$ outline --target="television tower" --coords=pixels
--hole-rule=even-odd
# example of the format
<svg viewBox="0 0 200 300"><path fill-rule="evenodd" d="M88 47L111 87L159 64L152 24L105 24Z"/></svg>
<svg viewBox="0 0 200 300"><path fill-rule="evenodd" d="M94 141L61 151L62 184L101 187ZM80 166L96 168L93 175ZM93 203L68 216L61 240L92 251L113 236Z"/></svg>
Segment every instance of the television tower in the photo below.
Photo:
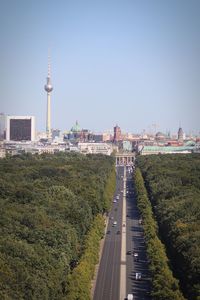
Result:
<svg viewBox="0 0 200 300"><path fill-rule="evenodd" d="M50 64L50 56L48 56L48 71L47 82L44 88L47 93L47 107L46 124L46 135L48 139L51 139L51 93L53 89L53 87L51 83L50 70L51 65Z"/></svg>

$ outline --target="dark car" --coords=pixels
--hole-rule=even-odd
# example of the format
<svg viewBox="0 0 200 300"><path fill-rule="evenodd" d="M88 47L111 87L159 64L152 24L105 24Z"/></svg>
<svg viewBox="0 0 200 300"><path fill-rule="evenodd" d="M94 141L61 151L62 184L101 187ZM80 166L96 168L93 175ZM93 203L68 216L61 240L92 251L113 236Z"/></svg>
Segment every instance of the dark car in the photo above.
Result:
<svg viewBox="0 0 200 300"><path fill-rule="evenodd" d="M118 229L117 234L120 234L120 231Z"/></svg>
<svg viewBox="0 0 200 300"><path fill-rule="evenodd" d="M131 255L132 253L131 249L130 251L129 249L127 252L127 255Z"/></svg>
<svg viewBox="0 0 200 300"><path fill-rule="evenodd" d="M110 234L110 230L109 231L108 229L107 234Z"/></svg>

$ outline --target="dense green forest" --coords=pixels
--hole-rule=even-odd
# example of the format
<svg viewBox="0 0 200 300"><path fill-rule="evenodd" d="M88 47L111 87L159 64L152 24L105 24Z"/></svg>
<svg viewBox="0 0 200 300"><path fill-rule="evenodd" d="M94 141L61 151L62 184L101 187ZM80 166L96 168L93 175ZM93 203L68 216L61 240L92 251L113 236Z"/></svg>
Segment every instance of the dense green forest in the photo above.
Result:
<svg viewBox="0 0 200 300"><path fill-rule="evenodd" d="M180 291L177 279L173 275L169 265L169 262L167 257L165 248L158 236L158 229L157 224L154 218L151 205L149 200L143 178L139 169L137 168L134 176L136 197L137 197L137 205L141 215L147 249L147 254L149 262L149 269L151 273L151 280L152 286L151 293L152 299L157 300L184 300L184 298Z"/></svg>
<svg viewBox="0 0 200 300"><path fill-rule="evenodd" d="M142 156L138 158L137 163L141 170L152 206L159 225L160 236L165 243L175 273L180 280L183 291L188 299L200 299L200 154L180 155L173 155Z"/></svg>
<svg viewBox="0 0 200 300"><path fill-rule="evenodd" d="M53 155L47 154L39 156L25 155L0 160L0 299L67 299L70 292L70 276L75 276L73 273L76 268L77 262L83 266L84 258L94 250L98 253L98 243L102 235L103 218L100 216L110 208L112 196L115 189L115 171L113 158L100 155L86 155L72 154L59 154ZM90 265L90 278L94 266ZM96 263L97 258L93 258L93 264ZM83 279L79 273L79 280ZM95 233L91 230L96 227Z"/></svg>

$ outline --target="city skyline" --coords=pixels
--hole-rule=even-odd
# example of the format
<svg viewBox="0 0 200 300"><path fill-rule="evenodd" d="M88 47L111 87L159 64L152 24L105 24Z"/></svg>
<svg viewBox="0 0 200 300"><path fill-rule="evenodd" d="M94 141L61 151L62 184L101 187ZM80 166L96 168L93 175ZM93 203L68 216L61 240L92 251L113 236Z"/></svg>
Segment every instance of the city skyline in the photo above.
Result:
<svg viewBox="0 0 200 300"><path fill-rule="evenodd" d="M2 67L0 72L1 102L0 111L10 115L35 115L37 131L45 131L46 115L46 94L43 89L47 67L47 51L51 47L52 75L52 83L55 89L52 95L52 127L63 130L71 128L77 118L83 128L88 128L94 131L104 131L112 128L117 124L126 132L140 132L153 128L152 124L157 124L157 131L164 131L177 132L180 123L185 132L199 133L199 124L200 64L200 55L198 49L200 45L199 29L200 25L200 4L196 1L150 1L128 1L124 2L116 1L94 3L90 1L76 1L59 1L59 5L51 1L33 1L27 2L22 0L14 3L3 2L0 14L0 32L2 39L0 63Z"/></svg>

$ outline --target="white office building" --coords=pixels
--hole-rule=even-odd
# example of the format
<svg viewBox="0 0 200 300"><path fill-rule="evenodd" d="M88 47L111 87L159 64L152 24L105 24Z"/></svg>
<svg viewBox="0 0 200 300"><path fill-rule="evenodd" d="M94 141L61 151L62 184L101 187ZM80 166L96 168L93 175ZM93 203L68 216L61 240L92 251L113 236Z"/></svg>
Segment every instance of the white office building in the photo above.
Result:
<svg viewBox="0 0 200 300"><path fill-rule="evenodd" d="M113 149L111 144L103 143L78 143L78 148L81 153L90 154L98 154L111 155Z"/></svg>
<svg viewBox="0 0 200 300"><path fill-rule="evenodd" d="M7 116L6 125L6 141L35 141L35 117L33 116Z"/></svg>

